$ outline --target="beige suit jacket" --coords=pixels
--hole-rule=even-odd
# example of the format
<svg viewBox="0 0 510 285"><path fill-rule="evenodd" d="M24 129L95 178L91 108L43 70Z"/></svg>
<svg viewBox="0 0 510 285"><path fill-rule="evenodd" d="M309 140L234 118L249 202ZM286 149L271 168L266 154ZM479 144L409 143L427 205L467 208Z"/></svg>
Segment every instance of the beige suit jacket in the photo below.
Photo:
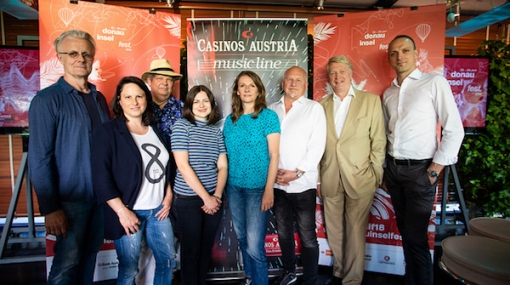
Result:
<svg viewBox="0 0 510 285"><path fill-rule="evenodd" d="M320 164L321 193L323 197L331 197L341 194L345 191L348 196L354 199L365 197L373 194L382 181L383 173L383 165L385 157L386 139L384 120L380 97L374 94L362 91L355 90L355 97L352 98L342 132L339 139L336 135L333 94L329 95L320 101L325 111L327 124L327 137L325 151Z"/></svg>

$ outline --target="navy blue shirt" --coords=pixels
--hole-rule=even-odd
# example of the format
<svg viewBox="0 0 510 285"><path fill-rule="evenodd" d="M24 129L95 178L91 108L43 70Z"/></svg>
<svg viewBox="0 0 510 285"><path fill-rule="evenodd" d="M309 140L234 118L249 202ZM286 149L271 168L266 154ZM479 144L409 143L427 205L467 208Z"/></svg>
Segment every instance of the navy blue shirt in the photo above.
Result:
<svg viewBox="0 0 510 285"><path fill-rule="evenodd" d="M91 120L83 99L74 88L61 77L56 83L40 91L32 100L29 111L29 129L30 133L28 155L28 162L30 178L38 198L40 213L45 215L60 209L60 202L95 202L92 182L90 161L92 128ZM98 108L102 123L110 119L110 115L105 97L96 89L95 85L89 83L90 93L84 96L93 96Z"/></svg>

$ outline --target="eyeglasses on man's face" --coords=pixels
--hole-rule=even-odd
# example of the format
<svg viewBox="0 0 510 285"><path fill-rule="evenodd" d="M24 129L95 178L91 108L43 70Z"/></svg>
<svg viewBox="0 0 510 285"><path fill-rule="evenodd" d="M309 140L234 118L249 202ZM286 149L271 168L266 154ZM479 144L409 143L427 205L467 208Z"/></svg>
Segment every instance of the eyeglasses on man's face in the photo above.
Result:
<svg viewBox="0 0 510 285"><path fill-rule="evenodd" d="M85 60L91 60L95 57L94 56L86 52L84 52L80 53L76 51L73 51L69 52L58 52L58 54L63 54L67 55L71 58L73 59L77 59L80 54Z"/></svg>

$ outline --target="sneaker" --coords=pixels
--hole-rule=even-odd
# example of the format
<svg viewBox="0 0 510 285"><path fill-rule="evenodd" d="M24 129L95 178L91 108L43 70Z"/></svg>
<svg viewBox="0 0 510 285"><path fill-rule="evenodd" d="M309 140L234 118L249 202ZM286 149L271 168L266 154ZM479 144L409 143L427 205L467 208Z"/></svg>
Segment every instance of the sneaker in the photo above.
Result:
<svg viewBox="0 0 510 285"><path fill-rule="evenodd" d="M281 275L279 280L278 280L276 284L281 285L287 285L294 284L297 280L296 274L293 272L285 272L285 273Z"/></svg>
<svg viewBox="0 0 510 285"><path fill-rule="evenodd" d="M245 278L244 280L239 283L239 285L251 285L252 283L252 279L248 278Z"/></svg>

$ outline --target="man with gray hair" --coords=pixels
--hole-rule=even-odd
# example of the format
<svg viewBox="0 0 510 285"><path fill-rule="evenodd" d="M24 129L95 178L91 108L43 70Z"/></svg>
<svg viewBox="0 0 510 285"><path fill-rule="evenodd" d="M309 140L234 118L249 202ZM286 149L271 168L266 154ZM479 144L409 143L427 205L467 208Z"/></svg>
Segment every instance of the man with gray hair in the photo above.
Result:
<svg viewBox="0 0 510 285"><path fill-rule="evenodd" d="M103 214L101 208L96 205L92 182L90 160L90 142L93 130L100 124L110 119L110 115L105 97L88 80L92 67L95 51L95 42L90 34L77 30L70 30L61 34L54 42L57 58L63 66L64 74L56 83L40 91L32 100L29 111L30 135L28 156L30 177L38 199L40 213L45 216L46 234L56 236L53 261L48 278L48 284L92 284L97 252L103 243Z"/></svg>
<svg viewBox="0 0 510 285"><path fill-rule="evenodd" d="M316 197L316 190L318 178L318 164L323 154L326 140L326 120L323 109L318 103L305 97L308 85L307 74L301 67L295 66L286 70L282 82L282 88L285 95L279 100L268 107L276 112L281 123L280 156L276 182L274 186L274 203L273 210L276 220L276 227L282 254L283 272L275 284L282 285L288 285L296 283L296 261L294 231L294 220L301 243L301 262L303 269L302 285L313 285L317 282L319 251L315 223Z"/></svg>
<svg viewBox="0 0 510 285"><path fill-rule="evenodd" d="M352 65L345 56L337 56L330 59L326 68L327 73L333 92L319 102L325 110L327 125L327 137L325 151L320 164L320 179L322 184L317 188L323 200L325 216L325 225L329 244L334 257L333 276L325 284L361 284L364 272L365 250L365 239L368 217L376 189L381 184L383 176L383 164L385 157L386 138L383 113L379 96L363 91L357 90L352 87Z"/></svg>

